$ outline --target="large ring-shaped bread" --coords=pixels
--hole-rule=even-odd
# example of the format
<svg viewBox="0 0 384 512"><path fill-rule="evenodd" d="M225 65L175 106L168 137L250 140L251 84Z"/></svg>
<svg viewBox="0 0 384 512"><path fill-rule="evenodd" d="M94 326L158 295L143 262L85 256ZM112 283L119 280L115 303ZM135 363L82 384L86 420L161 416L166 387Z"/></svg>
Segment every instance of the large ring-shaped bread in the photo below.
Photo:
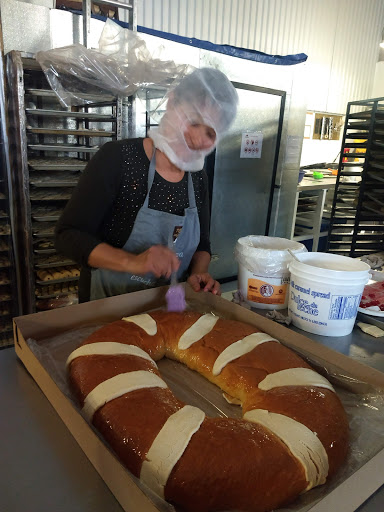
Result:
<svg viewBox="0 0 384 512"><path fill-rule="evenodd" d="M344 409L331 384L292 351L248 324L193 312L177 313L156 311L115 321L94 332L68 359L70 382L85 415L100 432L130 471L166 500L190 512L237 510L257 512L270 510L291 502L301 493L325 482L337 469L345 458L348 446L348 425ZM217 385L228 395L242 403L243 419L209 418L198 408L186 405L176 398L162 379L155 362L165 356L182 362Z"/></svg>

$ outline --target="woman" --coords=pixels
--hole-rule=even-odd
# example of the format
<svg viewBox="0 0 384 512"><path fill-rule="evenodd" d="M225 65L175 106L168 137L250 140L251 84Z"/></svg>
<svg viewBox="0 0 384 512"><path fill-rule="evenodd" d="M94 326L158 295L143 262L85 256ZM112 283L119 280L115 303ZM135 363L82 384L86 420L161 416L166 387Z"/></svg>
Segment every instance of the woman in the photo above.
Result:
<svg viewBox="0 0 384 512"><path fill-rule="evenodd" d="M150 131L148 138L122 140L105 144L88 164L58 223L56 230L56 249L82 265L79 287L79 301L83 302L166 284L174 272L180 280L186 279L195 291L202 290L220 294L220 285L208 273L210 258L208 189L206 173L202 170L205 156L213 150L219 138L235 118L238 99L236 91L225 75L216 69L202 68L185 77L168 95L166 111L158 127Z"/></svg>

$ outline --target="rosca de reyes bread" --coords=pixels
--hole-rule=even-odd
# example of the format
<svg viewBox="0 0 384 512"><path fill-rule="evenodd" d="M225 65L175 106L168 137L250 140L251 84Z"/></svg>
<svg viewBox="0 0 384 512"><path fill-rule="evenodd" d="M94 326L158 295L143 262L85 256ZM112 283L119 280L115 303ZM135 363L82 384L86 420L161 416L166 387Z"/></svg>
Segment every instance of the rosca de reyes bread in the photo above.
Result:
<svg viewBox="0 0 384 512"><path fill-rule="evenodd" d="M86 418L97 428L127 468L161 497L186 511L199 512L239 510L257 512L272 510L292 501L302 493L325 482L343 462L348 448L348 425L344 409L331 384L293 352L268 335L247 324L193 312L177 313L155 312L125 318L100 328L84 341L70 356L67 362L71 386ZM221 388L228 398L242 404L243 419L209 418L198 408L185 404L175 397L162 378L155 362L165 356L182 362Z"/></svg>

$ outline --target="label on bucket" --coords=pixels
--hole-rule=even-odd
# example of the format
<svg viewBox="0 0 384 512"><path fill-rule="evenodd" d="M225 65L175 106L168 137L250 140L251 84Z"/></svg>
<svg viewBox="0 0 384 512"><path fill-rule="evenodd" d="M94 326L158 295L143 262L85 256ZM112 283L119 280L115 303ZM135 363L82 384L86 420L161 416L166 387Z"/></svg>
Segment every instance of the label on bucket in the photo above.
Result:
<svg viewBox="0 0 384 512"><path fill-rule="evenodd" d="M355 318L357 314L357 312L361 297L361 294L357 295L352 295L348 296L338 295L332 295L332 296L329 314L329 320L335 320L343 319L345 320Z"/></svg>
<svg viewBox="0 0 384 512"><path fill-rule="evenodd" d="M271 304L284 304L287 291L287 283L282 283L277 285L273 285L264 281L256 279L248 279L247 300L254 302L260 303Z"/></svg>

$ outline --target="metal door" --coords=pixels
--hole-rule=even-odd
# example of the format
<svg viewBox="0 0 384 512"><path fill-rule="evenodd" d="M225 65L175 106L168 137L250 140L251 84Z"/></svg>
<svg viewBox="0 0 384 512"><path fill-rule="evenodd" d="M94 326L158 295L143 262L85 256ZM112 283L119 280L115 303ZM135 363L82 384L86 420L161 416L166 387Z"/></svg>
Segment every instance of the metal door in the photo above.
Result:
<svg viewBox="0 0 384 512"><path fill-rule="evenodd" d="M237 264L234 259L233 252L237 239L247 235L264 235L268 233L272 207L273 195L283 119L286 92L235 83L239 96L239 106L237 116L230 130L218 144L212 164L206 166L211 186L211 231L212 259L210 271L215 278L224 281L237 276ZM242 141L246 140L246 136L257 132L263 136L258 158L246 158L241 150Z"/></svg>

